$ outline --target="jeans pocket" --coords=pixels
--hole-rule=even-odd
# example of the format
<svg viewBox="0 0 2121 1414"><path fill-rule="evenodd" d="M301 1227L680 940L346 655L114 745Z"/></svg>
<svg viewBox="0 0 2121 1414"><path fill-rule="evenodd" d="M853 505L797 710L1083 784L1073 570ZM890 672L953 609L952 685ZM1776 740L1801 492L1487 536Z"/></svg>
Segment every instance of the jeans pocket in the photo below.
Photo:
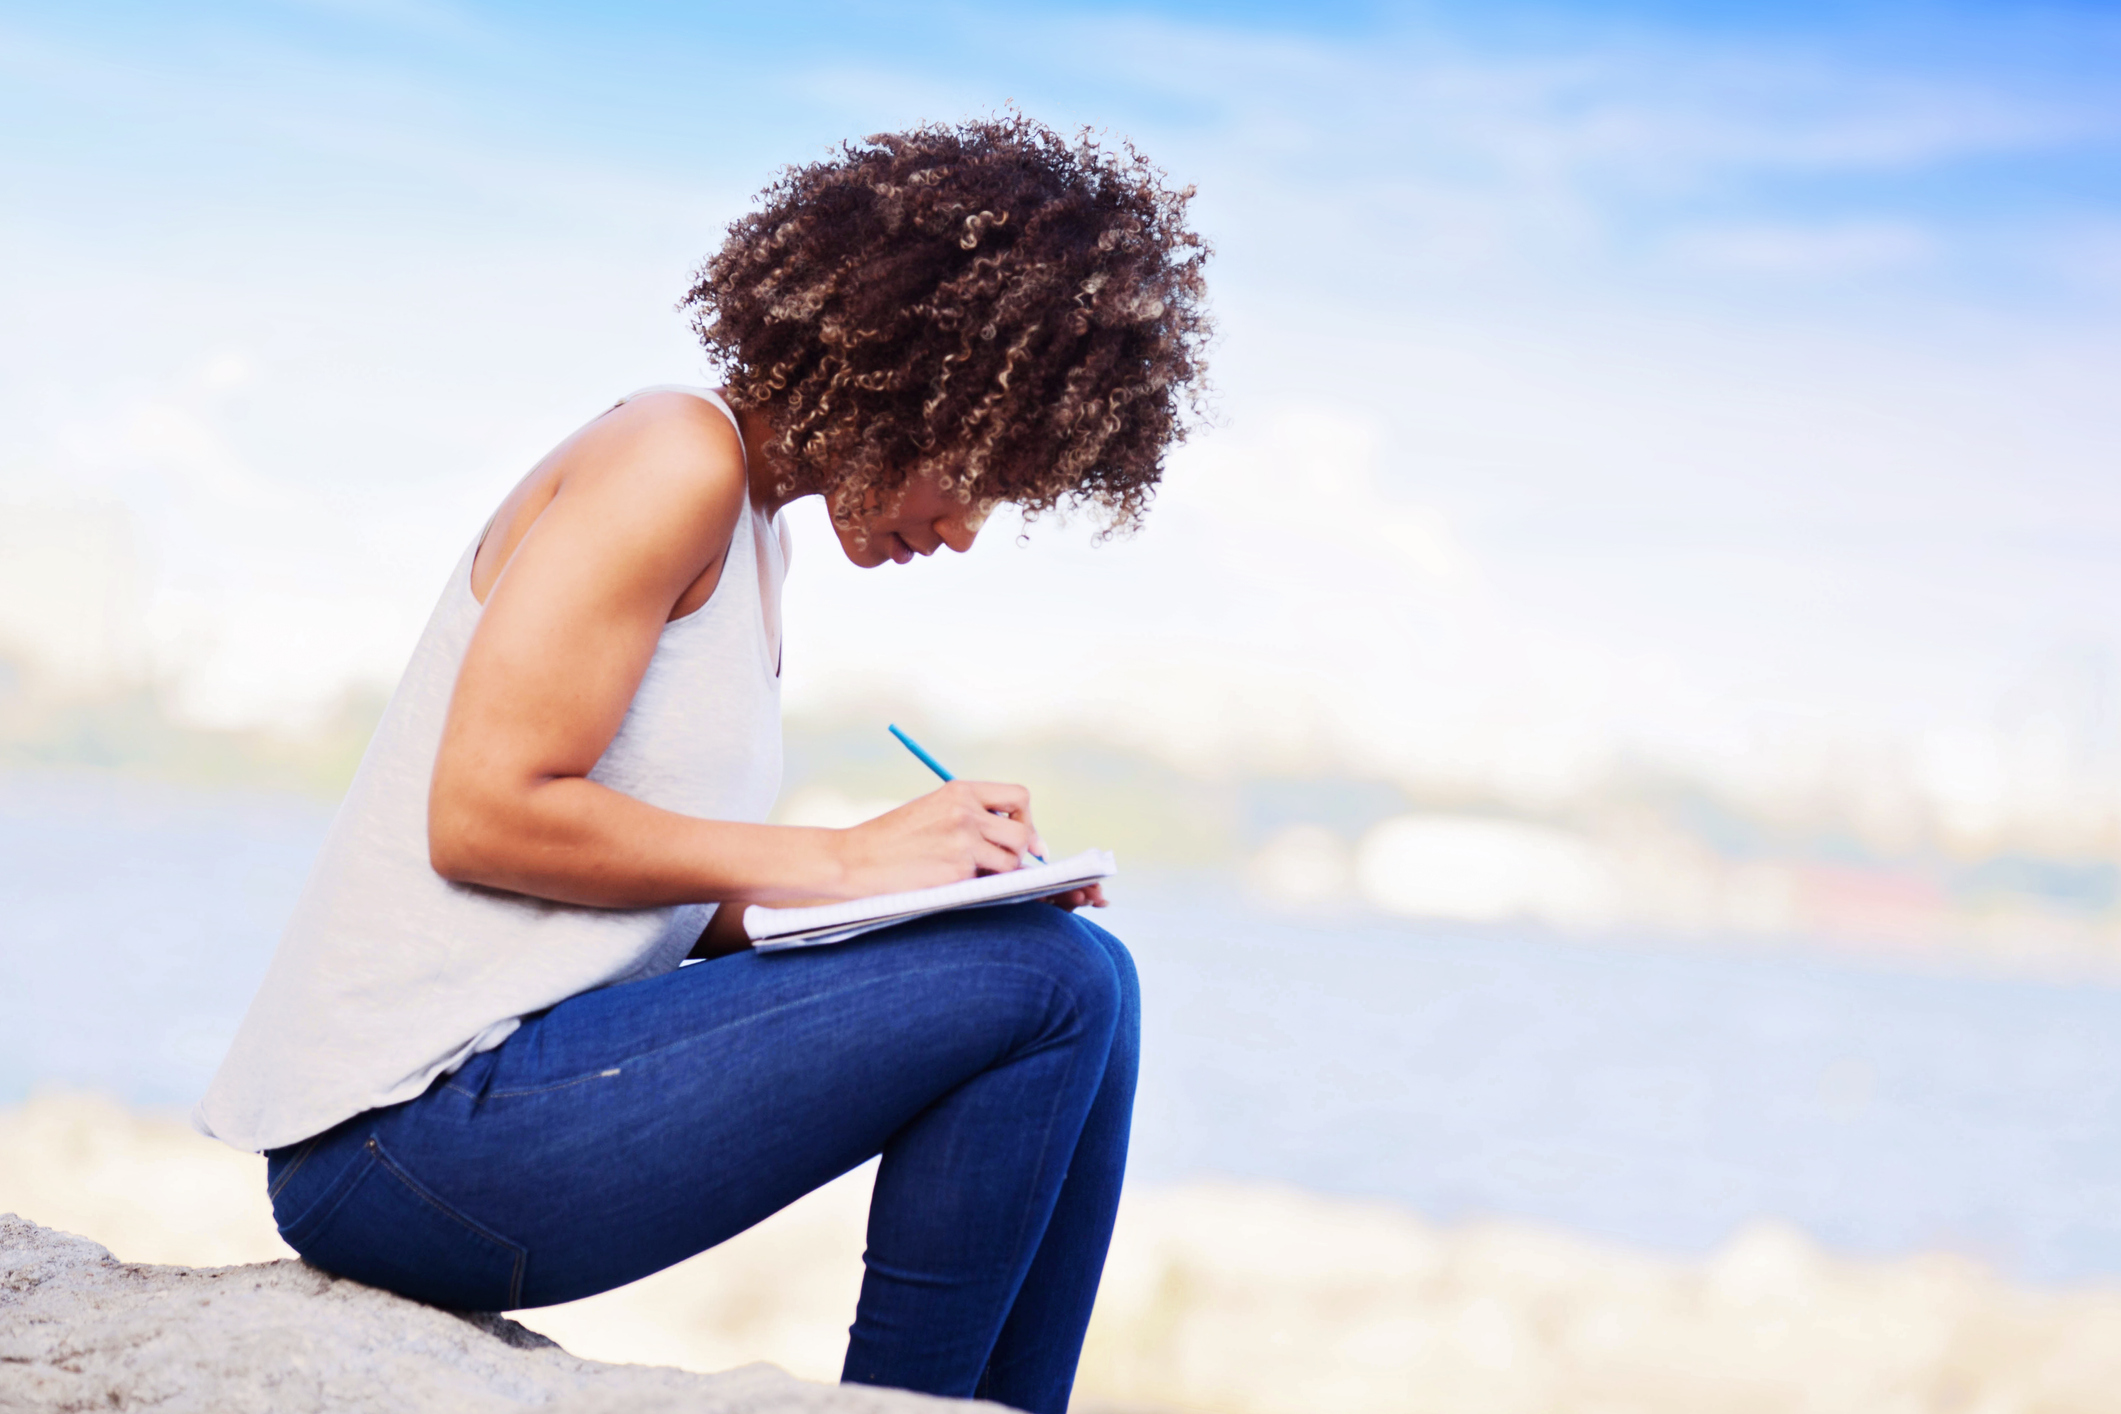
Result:
<svg viewBox="0 0 2121 1414"><path fill-rule="evenodd" d="M389 1155L377 1138L370 1137L297 1218L280 1228L284 1239L310 1263L333 1273L435 1305L464 1310L495 1311L512 1309L520 1303L526 1251L457 1211L421 1183Z"/></svg>

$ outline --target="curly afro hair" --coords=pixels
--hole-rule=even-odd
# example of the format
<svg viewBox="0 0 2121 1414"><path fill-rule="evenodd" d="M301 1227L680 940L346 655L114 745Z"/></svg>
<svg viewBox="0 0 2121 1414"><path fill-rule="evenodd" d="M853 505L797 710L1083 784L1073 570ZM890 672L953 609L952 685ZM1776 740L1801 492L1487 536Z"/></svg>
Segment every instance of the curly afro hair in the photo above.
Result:
<svg viewBox="0 0 2121 1414"><path fill-rule="evenodd" d="M683 303L737 406L766 410L784 471L781 494L823 493L842 524L927 469L968 505L1017 504L1030 519L1055 508L1100 506L1109 531L1137 526L1162 472L1163 455L1200 415L1204 347L1210 331L1202 270L1209 248L1183 221L1193 188L1176 189L1128 143L1114 154L1084 134L1074 143L1013 111L1002 118L881 135L843 145L830 160L786 170L701 269Z"/></svg>

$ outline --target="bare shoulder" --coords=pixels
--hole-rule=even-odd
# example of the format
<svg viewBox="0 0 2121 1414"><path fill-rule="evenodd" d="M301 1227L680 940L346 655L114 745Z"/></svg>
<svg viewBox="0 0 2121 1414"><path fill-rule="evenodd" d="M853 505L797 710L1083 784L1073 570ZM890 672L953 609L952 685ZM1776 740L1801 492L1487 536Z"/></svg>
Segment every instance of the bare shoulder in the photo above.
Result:
<svg viewBox="0 0 2121 1414"><path fill-rule="evenodd" d="M475 562L472 588L480 602L537 526L540 540L582 539L575 551L619 562L658 581L678 573L681 586L717 564L741 513L747 491L742 444L726 416L698 398L675 392L644 395L612 408L551 452L505 500Z"/></svg>
<svg viewBox="0 0 2121 1414"><path fill-rule="evenodd" d="M584 431L562 465L556 501L570 505L593 531L594 549L635 563L635 569L659 580L674 571L684 583L717 566L743 511L748 489L742 444L730 421L711 405L686 393L649 393L617 406Z"/></svg>
<svg viewBox="0 0 2121 1414"><path fill-rule="evenodd" d="M618 481L644 486L652 482L676 491L688 483L696 490L710 493L716 500L742 495L745 480L743 447L729 419L703 400L683 392L662 392L643 395L617 406L582 431L569 448L563 473L569 480Z"/></svg>

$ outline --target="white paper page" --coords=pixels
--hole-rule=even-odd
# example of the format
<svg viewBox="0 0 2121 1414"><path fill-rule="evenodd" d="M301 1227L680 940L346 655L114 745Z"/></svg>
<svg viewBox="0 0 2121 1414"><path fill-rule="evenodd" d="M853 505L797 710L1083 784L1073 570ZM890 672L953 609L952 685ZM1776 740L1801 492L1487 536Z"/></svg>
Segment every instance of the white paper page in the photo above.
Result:
<svg viewBox="0 0 2121 1414"><path fill-rule="evenodd" d="M1092 849L1070 858L930 888L800 908L746 907L743 922L746 933L760 951L835 942L925 914L957 908L993 905L1049 896L1116 873L1116 864L1110 852Z"/></svg>

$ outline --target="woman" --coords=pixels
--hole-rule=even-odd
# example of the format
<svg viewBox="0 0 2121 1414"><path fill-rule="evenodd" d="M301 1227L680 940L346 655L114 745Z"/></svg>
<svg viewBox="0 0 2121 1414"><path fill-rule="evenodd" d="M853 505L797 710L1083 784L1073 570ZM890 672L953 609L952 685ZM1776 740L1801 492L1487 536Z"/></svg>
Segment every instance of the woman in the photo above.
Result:
<svg viewBox="0 0 2121 1414"><path fill-rule="evenodd" d="M876 138L779 179L703 269L685 303L727 386L629 396L559 446L507 497L454 574L365 757L261 990L196 1117L203 1131L269 1156L268 1187L283 1237L317 1266L449 1307L501 1310L570 1301L636 1279L718 1243L872 1156L881 1156L844 1379L1064 1410L1121 1186L1135 1072L1137 997L1127 952L1071 910L1105 902L1095 887L1042 903L935 916L834 947L760 956L744 946L742 906L861 897L1010 869L1041 845L1020 786L958 782L850 830L763 825L779 785L780 508L805 494L825 497L843 551L865 568L971 546L990 508L1095 504L1119 527L1143 513L1197 377L1205 248L1182 224L1185 200L1134 152L1112 155L1014 117Z"/></svg>

